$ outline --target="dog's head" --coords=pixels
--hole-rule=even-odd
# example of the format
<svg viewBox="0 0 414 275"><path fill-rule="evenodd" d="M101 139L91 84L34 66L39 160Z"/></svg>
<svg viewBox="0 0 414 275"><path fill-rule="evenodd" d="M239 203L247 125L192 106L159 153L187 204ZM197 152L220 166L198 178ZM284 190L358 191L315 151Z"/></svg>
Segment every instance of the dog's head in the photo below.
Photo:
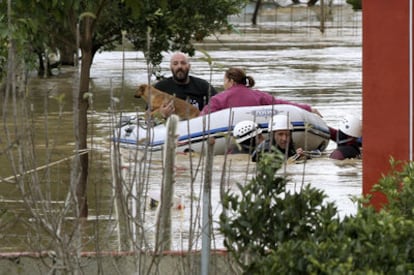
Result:
<svg viewBox="0 0 414 275"><path fill-rule="evenodd" d="M139 98L140 98L145 95L147 88L148 90L148 85L146 84L141 84L143 85L139 85L134 96L134 97Z"/></svg>

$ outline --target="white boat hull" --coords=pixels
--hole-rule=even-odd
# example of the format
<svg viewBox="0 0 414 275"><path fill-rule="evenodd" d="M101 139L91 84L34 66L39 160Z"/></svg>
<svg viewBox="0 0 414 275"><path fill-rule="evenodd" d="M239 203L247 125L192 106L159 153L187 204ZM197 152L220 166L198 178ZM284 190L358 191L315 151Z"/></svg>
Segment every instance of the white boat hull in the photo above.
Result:
<svg viewBox="0 0 414 275"><path fill-rule="evenodd" d="M272 116L279 113L283 113L288 115L293 125L292 139L297 148L301 147L305 150L325 150L329 142L329 129L325 122L318 116L292 105L266 105L264 106L257 106L241 107L226 109L204 116L197 117L190 120L180 121L177 130L177 152L202 152L206 146L206 142L209 137L215 137L215 154L224 154L231 151L235 146L235 142L232 136L232 130L237 123L244 120L249 120L257 122L266 132L268 122ZM143 117L139 118L134 114L131 118L115 131L115 136L114 140L124 147L131 147L138 150L161 151L164 145L166 136L166 128L164 124L159 125L152 127L146 127L148 125Z"/></svg>

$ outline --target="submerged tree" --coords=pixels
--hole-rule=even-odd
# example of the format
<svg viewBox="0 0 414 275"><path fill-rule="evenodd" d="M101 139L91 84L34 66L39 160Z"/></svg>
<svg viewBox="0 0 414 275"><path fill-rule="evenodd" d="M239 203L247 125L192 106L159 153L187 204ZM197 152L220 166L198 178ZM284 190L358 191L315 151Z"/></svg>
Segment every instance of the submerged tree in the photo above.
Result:
<svg viewBox="0 0 414 275"><path fill-rule="evenodd" d="M157 74L159 69L158 66L162 60L162 51L179 50L193 55L195 51L193 43L196 41L201 41L207 36L216 32L222 32L231 31L232 27L228 21L228 16L239 13L241 9L248 1L244 0L224 0L196 1L162 0L160 1L141 1L134 5L128 4L133 10L133 17L128 21L127 32L127 37L133 44L135 49L143 51L147 59L152 65L154 69L153 73Z"/></svg>
<svg viewBox="0 0 414 275"><path fill-rule="evenodd" d="M86 217L88 212L86 188L88 179L88 153L82 153L88 151L87 140L88 127L87 118L87 113L92 95L89 91L89 85L90 71L95 53L100 50L112 49L117 43L121 43L122 32L126 31L136 50L144 51L147 60L155 69L162 59L161 52L171 50L181 50L190 54L194 54L193 41L199 41L217 31L229 30L231 27L226 19L228 15L237 14L247 1L243 0L212 0L208 1L180 0L122 0L86 1L71 0L53 1L21 0L12 2L13 21L24 21L31 22L30 31L32 35L27 39L32 48L26 48L26 52L35 52L37 45L56 45L60 48L69 48L77 52L78 46L81 52L81 60L79 90L74 93L74 99L76 151L80 153L78 160L79 164L73 178L75 182L79 217ZM6 3L0 2L0 10L4 15L7 7ZM8 45L0 45L1 48Z"/></svg>

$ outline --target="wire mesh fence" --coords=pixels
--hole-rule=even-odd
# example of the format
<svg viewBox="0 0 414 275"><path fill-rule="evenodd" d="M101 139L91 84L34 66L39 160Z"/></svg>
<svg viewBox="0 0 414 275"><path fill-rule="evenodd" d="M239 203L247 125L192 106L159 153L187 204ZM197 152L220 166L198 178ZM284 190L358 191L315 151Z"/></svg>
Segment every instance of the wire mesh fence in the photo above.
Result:
<svg viewBox="0 0 414 275"><path fill-rule="evenodd" d="M157 211L149 204L158 196L150 193L159 187L149 183L159 182L163 171L162 158L151 158L143 160L136 155L128 155L128 161L116 163L116 174L109 166L111 151L111 144L94 138L90 138L90 161L94 163L90 174L88 194L93 194L90 198L90 217L86 220L79 219L74 211L77 202L69 184L72 158L60 155L62 146L68 151L70 142L66 140L50 142L56 138L53 133L72 126L72 120L66 116L56 116L57 120L52 126L46 109L42 118L33 121L29 99L23 96L14 102L22 102L22 106L9 103L10 113L3 112L4 132L15 133L9 144L4 135L0 135L2 145L2 157L9 154L9 163L17 169L9 169L2 176L2 196L0 202L1 253L8 259L17 259L21 256L41 257L37 274L62 270L75 273L87 270L88 264L99 270L111 270L110 266L121 275L126 268L144 274L165 274L166 270L171 274L197 273L199 269L199 254L201 239L201 206L200 193L202 188L204 159L200 157L182 157L175 168L183 181L175 187L180 195L174 205L176 209L173 215L175 226L173 234L175 242L174 250L188 253L184 255L177 253L179 259L163 268L163 264L173 253L165 253L162 262L154 254ZM331 3L322 14L321 7L292 6L286 7L263 6L256 26L251 25L251 10L246 9L243 13L229 19L240 33L234 34L236 47L240 49L251 41L258 47L270 48L289 39L295 39L301 43L309 37L318 38L342 39L343 35L360 40L362 24L361 13L353 11L350 6ZM237 182L246 182L254 173L252 166L241 172L233 168L230 160L226 167L222 162L214 167L215 182L225 181L228 187ZM91 131L98 131L102 125L94 125L95 113L89 115ZM218 244L221 240L213 227L212 242ZM109 256L129 256L129 264ZM226 258L223 265L228 269L238 271ZM270 38L273 44L259 43L261 38ZM42 143L31 139L38 135L45 136ZM217 216L221 209L215 208L212 214ZM220 191L221 185L215 185L213 191ZM324 19L323 33L321 29L321 15ZM117 121L112 121L112 126L108 128L112 131ZM16 266L21 260L8 262ZM46 94L44 99L46 103L51 96ZM18 122L8 124L14 118ZM123 191L117 194L117 186ZM39 149L43 155L40 159ZM222 248L221 242L217 251ZM15 251L25 251L20 254Z"/></svg>
<svg viewBox="0 0 414 275"><path fill-rule="evenodd" d="M256 20L256 24L252 23L254 12L254 5L248 5L241 14L229 18L230 22L243 33L254 32L261 34L271 34L275 35L288 33L292 36L315 35L319 35L323 34L331 37L338 36L357 36L361 35L362 25L362 11L353 11L352 6L340 1L331 1L324 1L324 5L319 4L314 6L300 5L295 5L281 6L275 1L262 4Z"/></svg>

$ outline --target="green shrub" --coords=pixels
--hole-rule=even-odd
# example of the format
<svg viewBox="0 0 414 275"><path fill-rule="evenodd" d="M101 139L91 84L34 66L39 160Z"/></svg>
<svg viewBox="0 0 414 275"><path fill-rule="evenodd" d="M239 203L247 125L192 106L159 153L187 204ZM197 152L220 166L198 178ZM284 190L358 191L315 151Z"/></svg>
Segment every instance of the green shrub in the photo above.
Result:
<svg viewBox="0 0 414 275"><path fill-rule="evenodd" d="M381 178L378 184L374 185L373 190L384 194L388 203L382 208L385 210L395 215L401 215L409 219L414 219L414 162L406 162L396 161L391 157L390 162L391 169L389 173Z"/></svg>
<svg viewBox="0 0 414 275"><path fill-rule="evenodd" d="M236 194L228 193L224 196L223 203L224 212L220 217L220 229L225 237L225 246L233 255L246 272L252 272L261 267L263 261L270 251L275 251L282 244L291 240L306 240L312 235L330 230L335 227L334 220L339 220L333 216L337 215L337 210L332 203L322 203L326 196L323 192L306 185L301 192L291 192L286 190L287 180L283 177L277 176L276 171L281 167L283 158L282 154L263 154L258 163L258 176L244 186L238 185L241 192L240 196Z"/></svg>
<svg viewBox="0 0 414 275"><path fill-rule="evenodd" d="M353 10L362 10L362 0L346 0L346 4L347 3L351 5L352 5Z"/></svg>
<svg viewBox="0 0 414 275"><path fill-rule="evenodd" d="M275 175L276 170L280 168L282 159L280 156L267 154L258 162L258 176L245 186L239 185L241 195L226 194L223 204L224 211L220 218L221 230L225 237L225 245L238 261L244 272L250 274L414 274L414 221L413 217L414 203L414 164L391 161L391 172L380 180L373 190L383 192L389 202L379 213L371 206L365 206L371 197L359 198L358 203L358 210L355 216L349 216L339 219L335 205L324 202L325 194L306 185L300 192L290 192L286 190L287 179Z"/></svg>

